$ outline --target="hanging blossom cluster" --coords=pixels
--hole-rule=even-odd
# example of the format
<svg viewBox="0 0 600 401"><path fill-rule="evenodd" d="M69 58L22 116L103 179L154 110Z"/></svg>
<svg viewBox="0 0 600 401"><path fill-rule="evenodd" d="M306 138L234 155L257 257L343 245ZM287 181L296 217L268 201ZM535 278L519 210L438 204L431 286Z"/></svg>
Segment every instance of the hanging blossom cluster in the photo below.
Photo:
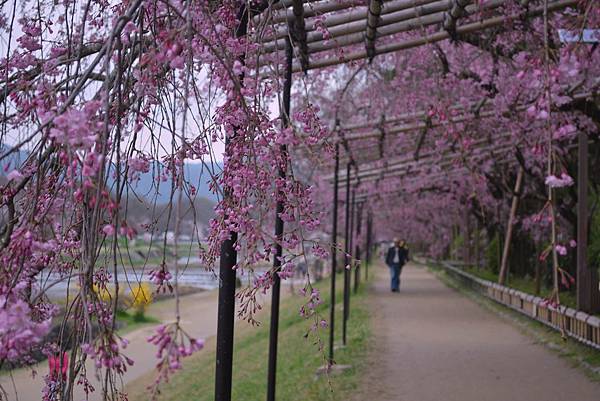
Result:
<svg viewBox="0 0 600 401"><path fill-rule="evenodd" d="M552 175L546 177L545 181L546 185L547 185L552 188L558 188L567 187L573 185L574 183L573 179L567 174L566 173L562 173L559 177Z"/></svg>
<svg viewBox="0 0 600 401"><path fill-rule="evenodd" d="M34 312L27 303L20 299L15 299L5 298L0 301L1 306L0 317L0 358L9 362L14 362L28 356L29 350L36 346L42 342L50 327L51 321L50 317L45 320L34 319Z"/></svg>
<svg viewBox="0 0 600 401"><path fill-rule="evenodd" d="M269 105L276 101L282 81L256 70L258 46L251 18L248 35L240 35L239 16L242 1L157 2L129 0L114 4L93 0L83 12L70 2L48 5L22 0L16 20L3 8L0 30L17 38L0 64L0 101L4 107L0 131L0 157L7 180L0 188L0 302L4 306L0 315L0 362L23 362L50 332L53 316L69 324L70 333L55 340L57 356L67 351L77 367L90 357L99 373L109 378L95 390L83 371L78 375L48 373L46 398L66 400L75 385L116 398L123 394L114 384L133 361L127 354L126 342L115 334L118 278L120 246L141 230L154 235L157 215L138 228L128 217L127 201L141 195L131 190L144 174L153 173L154 184L170 183L170 206L164 214L175 224L177 199L197 193L186 175L185 164L190 159L210 164L218 142L227 142L223 170L213 169L206 178L219 199L206 246L197 251L205 266L214 267L223 241L232 239L240 257L237 270L247 273L260 263L272 262L276 241L272 232L275 204L281 202L286 229L280 243L284 249L281 272L269 271L238 293L243 316L252 321L259 307L256 294L272 285L275 274L288 279L306 249L318 257L327 257L327 250L311 235L322 228L325 214L317 197L325 193L295 157L301 148L308 159L329 165L331 135L321 118L335 115L327 104L311 104L302 98L295 101L291 126L281 130L281 120L269 114ZM558 48L548 78L541 52L542 24L537 19L524 27L517 22L489 38L490 48L444 42L374 60L377 71L367 76L352 94L354 102L340 102L349 124L357 115L356 108L369 111L368 119L380 122L382 112L393 115L428 110L429 128L422 133L422 158L434 150L434 163L424 169L413 150L414 138L386 135L381 141L358 144L378 152L382 167L409 153L415 161L412 175L368 186L369 199L384 205L375 216L377 225L388 227L390 221L404 221L406 233L429 245L432 253L441 254L465 206L491 232L500 224L517 165L528 170L525 193L542 213L547 186L566 187L573 170L573 158L569 151L577 131L583 130L596 142L598 118L576 94L597 92L598 52L583 44ZM189 337L177 319L175 324L161 326L149 341L158 348L159 382L181 366L181 359L200 349L202 341ZM177 271L164 260L147 275L161 291L176 292ZM508 162L482 147L483 137L499 140L508 138L520 155ZM310 92L330 93L330 83L341 75L329 69L311 78ZM314 319L314 328L326 325L317 315L320 295L307 287L304 315ZM60 307L48 297L48 288L67 282L70 295L66 306ZM552 18L551 29L577 26L577 18L564 14ZM588 23L600 23L599 9L582 0ZM407 188L405 202L390 194L379 196L391 187ZM544 165L552 149L558 154L554 170L547 175ZM326 20L320 18L315 28L327 38ZM467 111L475 121L452 122ZM459 173L444 174L450 166L460 167ZM547 143L548 125L556 142Z"/></svg>
<svg viewBox="0 0 600 401"><path fill-rule="evenodd" d="M171 324L169 325L161 325L156 329L156 333L147 339L149 342L157 346L157 351L156 356L159 361L157 366L158 374L152 388L156 392L162 380L168 380L169 375L182 368L182 359L191 355L195 352L201 350L204 346L204 342L191 337L177 324Z"/></svg>
<svg viewBox="0 0 600 401"><path fill-rule="evenodd" d="M53 346L53 355L68 355L77 367L87 359L93 360L96 373L111 378L93 386L83 370L47 373L45 399L69 399L68 389L80 386L87 392L97 391L117 397L123 395L115 383L135 361L128 355L127 341L114 333L118 325L115 314L123 297L118 271L126 250L120 248L138 234L157 235L155 222L165 214L175 225L178 193L194 198L197 184L190 181L184 166L190 159L210 164L219 142L228 142L222 170L210 168L204 178L220 200L209 228L207 246L196 249L204 266L215 267L222 241L235 236L239 272L251 272L258 263L271 263L277 241L272 232L276 202L282 203L286 229L280 244L286 251L281 272L270 272L238 293L250 316L260 307L254 294L271 286L274 273L287 280L305 249L322 258L328 253L310 234L321 228L321 214L314 202L313 183L295 174L292 156L298 150L326 141L330 134L321 121L319 108L303 100L294 106L291 126L281 130L281 120L268 110L281 88L280 79L255 75L252 65L258 47L250 36L238 35L240 2L226 1L217 5L210 1L157 3L144 0L129 0L113 5L93 0L82 14L69 2L41 9L24 0L15 26L0 24L3 34L21 32L0 66L0 102L5 106L0 131L0 160L7 179L0 188L1 231L0 236L0 303L0 363L23 364L40 345ZM157 347L158 384L181 366L181 360L202 348L202 341L186 334L178 319L174 325L163 325L148 341ZM142 226L129 218L128 203L158 191L159 183L170 183L172 199L167 211L153 215ZM163 257L163 262L144 273L159 292L176 292L177 270ZM49 288L66 288L70 296L61 306L49 295ZM134 190L144 175L153 174L153 187L146 193ZM63 323L67 329L47 344L52 327ZM158 247L167 241L166 234L154 242Z"/></svg>

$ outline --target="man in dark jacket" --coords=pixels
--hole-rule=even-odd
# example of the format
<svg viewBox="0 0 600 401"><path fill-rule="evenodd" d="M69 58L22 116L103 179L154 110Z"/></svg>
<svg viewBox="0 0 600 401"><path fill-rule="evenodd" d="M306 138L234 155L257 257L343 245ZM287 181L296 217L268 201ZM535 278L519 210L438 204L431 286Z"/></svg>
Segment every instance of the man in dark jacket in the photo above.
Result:
<svg viewBox="0 0 600 401"><path fill-rule="evenodd" d="M400 284L400 276L401 270L403 266L408 260L408 250L406 246L404 241L401 241L396 238L395 237L393 246L389 248L386 257L386 263L390 269L391 281L391 292L399 292Z"/></svg>

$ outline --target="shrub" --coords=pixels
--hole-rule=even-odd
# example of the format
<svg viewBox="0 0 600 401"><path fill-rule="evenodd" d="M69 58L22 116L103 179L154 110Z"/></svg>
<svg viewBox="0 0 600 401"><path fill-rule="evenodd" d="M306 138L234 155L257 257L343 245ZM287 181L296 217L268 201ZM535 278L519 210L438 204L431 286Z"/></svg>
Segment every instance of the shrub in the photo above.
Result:
<svg viewBox="0 0 600 401"><path fill-rule="evenodd" d="M144 319L144 315L146 307L152 302L152 290L149 283L143 282L145 283L137 283L132 286L131 295L131 305L134 309L134 319L139 321Z"/></svg>
<svg viewBox="0 0 600 401"><path fill-rule="evenodd" d="M497 233L487 246L485 253L486 263L487 268L494 273L498 273L500 268L498 259L500 242L498 233Z"/></svg>

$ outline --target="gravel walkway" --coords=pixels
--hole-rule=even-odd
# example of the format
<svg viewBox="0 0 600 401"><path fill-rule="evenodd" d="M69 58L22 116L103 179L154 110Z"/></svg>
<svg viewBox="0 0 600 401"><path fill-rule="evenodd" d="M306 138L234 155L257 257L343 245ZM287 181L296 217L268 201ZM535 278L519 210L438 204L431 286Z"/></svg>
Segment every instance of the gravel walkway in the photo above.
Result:
<svg viewBox="0 0 600 401"><path fill-rule="evenodd" d="M375 268L377 276L369 301L373 316L374 350L369 358L366 374L354 400L393 401L593 401L600 401L600 384L591 382L582 372L571 367L567 361L560 358L522 333L512 324L446 286L424 269L409 264L404 268L400 293L390 293L387 269Z"/></svg>

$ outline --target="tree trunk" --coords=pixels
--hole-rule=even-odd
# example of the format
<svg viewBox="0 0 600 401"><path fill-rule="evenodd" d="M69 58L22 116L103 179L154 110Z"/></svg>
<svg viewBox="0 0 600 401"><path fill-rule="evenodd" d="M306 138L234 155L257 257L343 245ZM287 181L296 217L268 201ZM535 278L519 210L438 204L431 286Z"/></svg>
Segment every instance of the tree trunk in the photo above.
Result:
<svg viewBox="0 0 600 401"><path fill-rule="evenodd" d="M502 256L498 281L502 285L505 283L508 272L508 257L510 246L513 230L514 222L519 201L524 172L524 168L520 167L517 175L509 218L507 227Z"/></svg>

